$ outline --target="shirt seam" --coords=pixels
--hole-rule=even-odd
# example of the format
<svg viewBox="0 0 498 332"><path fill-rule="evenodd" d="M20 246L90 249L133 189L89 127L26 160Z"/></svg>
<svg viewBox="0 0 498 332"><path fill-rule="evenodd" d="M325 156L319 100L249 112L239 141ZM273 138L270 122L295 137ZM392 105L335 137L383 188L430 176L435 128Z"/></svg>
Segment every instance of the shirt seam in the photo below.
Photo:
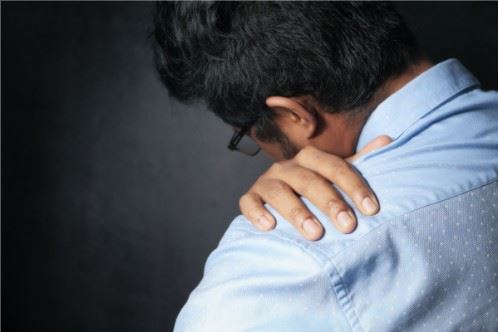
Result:
<svg viewBox="0 0 498 332"><path fill-rule="evenodd" d="M352 330L361 332L364 331L351 299L349 290L344 281L335 262L335 258L344 254L344 252L349 246L345 246L338 252L331 257L321 248L317 246L313 246L313 241L308 245L304 242L289 237L286 233L279 230L275 230L270 233L261 233L253 229L251 225L247 224L240 224L244 231L251 234L259 237L264 236L271 236L277 238L281 241L299 248L302 253L312 258L327 276L331 283L331 287L334 291L334 294ZM380 222L367 232L353 242L358 242L365 238L384 225L388 225L393 220L407 213L412 213L424 208L437 204L443 203L448 200L489 185L498 181L498 177L493 178L479 185L432 203L421 206L417 208L392 217L382 222Z"/></svg>
<svg viewBox="0 0 498 332"><path fill-rule="evenodd" d="M311 248L301 241L290 238L285 233L275 229L272 233L260 233L249 227L252 225L242 224L245 232L255 235L259 237L268 235L277 238L281 241L289 244L300 249L302 253L312 258L318 265L322 273L325 273L327 277L331 282L329 290L332 288L336 299L345 316L348 323L353 331L363 332L360 321L354 309L354 307L349 295L349 291L346 286L334 262L326 255L325 251L318 247Z"/></svg>
<svg viewBox="0 0 498 332"><path fill-rule="evenodd" d="M440 204L446 201L479 189L484 187L498 182L498 178L496 177L482 184L443 199L433 203L425 205L409 211L405 213L413 213L421 209L429 207L433 205ZM342 278L336 263L335 258L343 255L345 251L349 246L347 245L338 252L332 256L328 257L330 263L336 270L338 278L340 278L340 282L343 286L349 298L350 294ZM378 231L378 227L389 227L390 222L397 218L401 217L404 214L400 214L390 218L384 221L379 223L362 236L355 240L355 242L360 241L364 239L374 233L373 230ZM354 306L353 302L350 298L348 302L352 307ZM361 326L361 322L357 316L355 317L358 321L358 325ZM354 308L351 308L351 312L355 312ZM312 248L317 249L322 250L319 248Z"/></svg>
<svg viewBox="0 0 498 332"><path fill-rule="evenodd" d="M478 185L468 189L449 196L434 202L423 205L403 213L392 216L388 219L379 222L370 229L364 234L359 237L351 242L357 242L365 238L375 231L377 231L377 228L388 224L395 219L407 214L410 214L425 208L438 204L442 203L448 200L452 199L470 192L492 184L498 181L498 177L493 177L487 181ZM344 251L351 245L345 244L338 252L331 256L327 256L327 259L333 259L338 256L344 253ZM312 249L318 249L317 247Z"/></svg>

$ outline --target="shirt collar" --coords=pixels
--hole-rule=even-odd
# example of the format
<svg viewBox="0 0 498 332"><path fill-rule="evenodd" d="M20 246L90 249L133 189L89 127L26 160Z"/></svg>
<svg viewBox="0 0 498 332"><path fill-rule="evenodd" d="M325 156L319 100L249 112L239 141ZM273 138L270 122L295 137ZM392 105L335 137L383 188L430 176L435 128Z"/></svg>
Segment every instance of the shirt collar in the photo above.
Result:
<svg viewBox="0 0 498 332"><path fill-rule="evenodd" d="M376 137L384 134L396 139L416 121L459 93L471 87L479 86L479 81L456 59L449 59L430 68L412 80L377 106L368 119L361 132L357 146L357 151L363 147L370 141Z"/></svg>

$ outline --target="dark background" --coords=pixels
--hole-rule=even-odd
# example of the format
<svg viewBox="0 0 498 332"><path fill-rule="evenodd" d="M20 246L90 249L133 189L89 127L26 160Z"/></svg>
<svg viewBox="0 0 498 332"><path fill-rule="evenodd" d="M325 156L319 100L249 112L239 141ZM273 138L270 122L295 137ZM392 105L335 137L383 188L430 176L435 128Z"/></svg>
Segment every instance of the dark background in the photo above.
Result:
<svg viewBox="0 0 498 332"><path fill-rule="evenodd" d="M5 331L170 331L177 313L201 277L204 261L238 211L238 198L270 163L264 156L249 158L225 150L232 131L199 106L184 106L170 99L156 79L148 40L152 3L2 3L2 73L1 77L2 107L2 326ZM486 89L496 89L498 85L498 3L402 3L398 7L434 61L456 56L479 78Z"/></svg>

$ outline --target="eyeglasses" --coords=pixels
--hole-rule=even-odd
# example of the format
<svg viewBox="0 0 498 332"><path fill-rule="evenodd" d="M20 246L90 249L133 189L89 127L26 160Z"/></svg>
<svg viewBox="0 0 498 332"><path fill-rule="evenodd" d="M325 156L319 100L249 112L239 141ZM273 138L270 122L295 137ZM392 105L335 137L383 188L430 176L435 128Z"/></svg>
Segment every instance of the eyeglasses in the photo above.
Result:
<svg viewBox="0 0 498 332"><path fill-rule="evenodd" d="M246 155L251 156L255 156L260 150L259 146L247 133L252 126L245 126L238 130L234 128L234 133L229 143L228 148L233 151L234 150L238 151Z"/></svg>

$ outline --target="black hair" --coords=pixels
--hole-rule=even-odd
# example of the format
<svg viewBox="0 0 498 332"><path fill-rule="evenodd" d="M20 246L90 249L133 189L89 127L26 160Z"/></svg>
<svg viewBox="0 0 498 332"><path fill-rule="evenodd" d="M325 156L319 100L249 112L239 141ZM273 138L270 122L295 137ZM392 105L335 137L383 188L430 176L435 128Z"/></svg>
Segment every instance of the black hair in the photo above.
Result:
<svg viewBox="0 0 498 332"><path fill-rule="evenodd" d="M272 120L273 112L264 104L268 96L300 96L309 95L331 112L345 112L366 104L385 80L402 72L420 56L415 39L391 4L374 2L175 2L157 3L154 34L156 66L160 77L172 97L184 102L201 100L226 123L238 127L255 124L257 138L271 142L282 138Z"/></svg>

